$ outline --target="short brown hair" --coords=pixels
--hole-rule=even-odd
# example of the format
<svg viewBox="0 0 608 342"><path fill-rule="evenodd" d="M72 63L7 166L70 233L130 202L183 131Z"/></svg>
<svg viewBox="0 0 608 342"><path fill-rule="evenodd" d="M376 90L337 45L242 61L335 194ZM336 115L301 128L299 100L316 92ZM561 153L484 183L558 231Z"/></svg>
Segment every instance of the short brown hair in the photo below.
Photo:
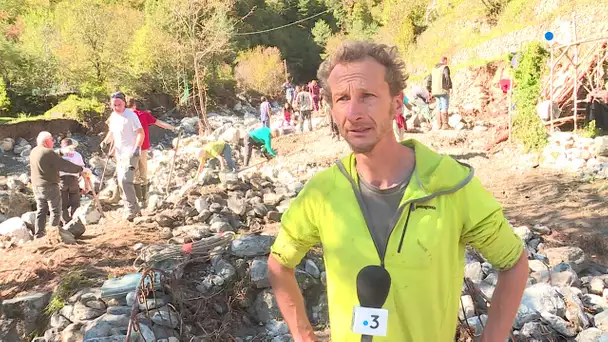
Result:
<svg viewBox="0 0 608 342"><path fill-rule="evenodd" d="M317 75L322 87L325 91L324 96L327 102L331 104L331 90L328 83L329 76L336 65L346 63L357 62L369 57L374 59L386 68L385 79L389 86L391 95L395 96L405 88L408 75L404 73L405 63L400 59L397 47L365 41L347 41L340 46L335 53L334 53L323 62L319 68Z"/></svg>
<svg viewBox="0 0 608 342"><path fill-rule="evenodd" d="M132 108L134 105L137 106L137 100L133 98L129 98L127 102L127 107Z"/></svg>

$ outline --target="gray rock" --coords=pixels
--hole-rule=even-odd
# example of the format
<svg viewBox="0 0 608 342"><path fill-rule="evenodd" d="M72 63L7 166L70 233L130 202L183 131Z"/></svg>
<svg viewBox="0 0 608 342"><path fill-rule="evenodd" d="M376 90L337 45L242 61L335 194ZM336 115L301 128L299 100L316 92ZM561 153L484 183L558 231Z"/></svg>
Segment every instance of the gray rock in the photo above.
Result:
<svg viewBox="0 0 608 342"><path fill-rule="evenodd" d="M293 342L293 337L292 339L291 335L285 334L287 335L282 335L276 336L272 338L271 342Z"/></svg>
<svg viewBox="0 0 608 342"><path fill-rule="evenodd" d="M245 214L247 210L247 204L246 199L237 197L236 195L232 195L228 198L227 203L227 205L230 210L237 215L241 216Z"/></svg>
<svg viewBox="0 0 608 342"><path fill-rule="evenodd" d="M36 212L34 211L30 211L25 213L21 216L21 219L26 225L29 229L33 229L35 224L36 218Z"/></svg>
<svg viewBox="0 0 608 342"><path fill-rule="evenodd" d="M79 238L81 236L85 233L86 229L85 225L79 217L76 217L66 224L63 228L64 229L70 232L75 238Z"/></svg>
<svg viewBox="0 0 608 342"><path fill-rule="evenodd" d="M604 157L608 156L608 136L599 136L595 138L595 149L596 153L600 156L604 156Z"/></svg>
<svg viewBox="0 0 608 342"><path fill-rule="evenodd" d="M269 210L268 209L263 203L257 203L253 204L253 210L254 212L257 217L265 217L267 214Z"/></svg>
<svg viewBox="0 0 608 342"><path fill-rule="evenodd" d="M157 309L152 310L149 312L150 318L155 324L162 326L169 327L173 329L178 328L180 321L179 315L173 311L167 306L164 307Z"/></svg>
<svg viewBox="0 0 608 342"><path fill-rule="evenodd" d="M608 342L608 333L604 332L601 330L597 328L589 328L580 332L576 338L576 342Z"/></svg>
<svg viewBox="0 0 608 342"><path fill-rule="evenodd" d="M514 229L515 233L525 242L527 242L531 239L533 238L533 234L531 230L526 226L521 226Z"/></svg>
<svg viewBox="0 0 608 342"><path fill-rule="evenodd" d="M138 304L139 310L154 309L167 305L169 302L169 297L160 293L156 293L156 296L149 296L145 303L139 302ZM127 305L131 305L135 297L135 292L129 292L126 297Z"/></svg>
<svg viewBox="0 0 608 342"><path fill-rule="evenodd" d="M270 282L268 276L268 265L266 260L254 259L251 265L250 272L250 278L253 284L258 288L265 288L270 287Z"/></svg>
<svg viewBox="0 0 608 342"><path fill-rule="evenodd" d="M608 311L602 311L594 316L595 326L601 330L605 332L608 332Z"/></svg>
<svg viewBox="0 0 608 342"><path fill-rule="evenodd" d="M210 230L214 232L219 232L234 231L233 227L231 226L229 222L225 221L218 221L213 223L212 223L210 227Z"/></svg>
<svg viewBox="0 0 608 342"><path fill-rule="evenodd" d="M28 197L24 193L15 191L11 191L8 193L4 193L0 194L0 212L4 214L7 218L17 217L21 217L25 213L31 210L30 203Z"/></svg>
<svg viewBox="0 0 608 342"><path fill-rule="evenodd" d="M464 320L475 316L475 304L471 296L469 295L464 295L459 302L459 319Z"/></svg>
<svg viewBox="0 0 608 342"><path fill-rule="evenodd" d="M51 316L49 323L52 328L56 328L57 329L62 330L70 324L72 323L67 318L60 314L56 313Z"/></svg>
<svg viewBox="0 0 608 342"><path fill-rule="evenodd" d="M291 202L291 199L287 198L287 199L282 200L276 207L278 211L282 214L283 213L288 209Z"/></svg>
<svg viewBox="0 0 608 342"><path fill-rule="evenodd" d="M215 274L221 277L228 282L232 281L236 275L236 268L231 264L227 261L219 257L215 257L212 259L212 263L214 270Z"/></svg>
<svg viewBox="0 0 608 342"><path fill-rule="evenodd" d="M37 321L41 316L51 297L51 293L34 293L28 295L7 300L2 301L1 306L2 318L6 320L16 319L21 321L23 331L19 331L19 334L28 335L36 329Z"/></svg>
<svg viewBox="0 0 608 342"><path fill-rule="evenodd" d="M98 322L103 322L108 324L113 327L124 327L128 326L130 314L130 312L127 314L113 314L107 313L101 316L98 320Z"/></svg>
<svg viewBox="0 0 608 342"><path fill-rule="evenodd" d="M211 203L210 207L209 205L209 210L213 213L220 213L222 209L222 205L218 203Z"/></svg>
<svg viewBox="0 0 608 342"><path fill-rule="evenodd" d="M592 294L583 294L581 299L585 307L596 313L606 310L608 310L608 304L604 298L600 296Z"/></svg>
<svg viewBox="0 0 608 342"><path fill-rule="evenodd" d="M263 200L264 204L272 206L276 206L283 198L283 195L275 193L267 193L263 195Z"/></svg>
<svg viewBox="0 0 608 342"><path fill-rule="evenodd" d="M574 337L577 333L576 327L572 325L560 317L546 312L542 312L541 315L544 321L548 323L553 329L562 335L569 337Z"/></svg>
<svg viewBox="0 0 608 342"><path fill-rule="evenodd" d="M61 330L56 328L52 328L47 330L44 333L44 337L38 337L33 339L32 342L45 342L56 341L60 338Z"/></svg>
<svg viewBox="0 0 608 342"><path fill-rule="evenodd" d="M581 295L581 291L577 288L571 287L561 287L560 291L564 298L566 305L566 309L565 318L570 322L572 322L583 329L589 327L591 324L589 319L586 313L585 308L582 301L579 296Z"/></svg>
<svg viewBox="0 0 608 342"><path fill-rule="evenodd" d="M14 241L18 243L23 243L32 240L32 236L31 232L27 227L25 223L18 217L14 217L0 223L0 236L5 236L9 237Z"/></svg>
<svg viewBox="0 0 608 342"><path fill-rule="evenodd" d="M523 337L525 341L552 341L553 332L544 325L539 322L527 322L522 328L520 332Z"/></svg>
<svg viewBox="0 0 608 342"><path fill-rule="evenodd" d="M305 259L304 270L315 278L317 278L317 280L320 276L320 271L319 269L313 260L309 259Z"/></svg>
<svg viewBox="0 0 608 342"><path fill-rule="evenodd" d="M540 319L540 313L535 310L521 303L517 311L513 326L517 329L521 329L525 324L536 321Z"/></svg>
<svg viewBox="0 0 608 342"><path fill-rule="evenodd" d="M257 296L254 302L253 309L255 317L261 322L266 323L271 320L281 320L282 317L272 290L268 289L263 289Z"/></svg>
<svg viewBox="0 0 608 342"><path fill-rule="evenodd" d="M563 262L570 264L573 270L577 273L579 273L587 268L588 266L583 250L577 247L568 246L564 247L549 248L544 250L543 252L547 257L551 266L555 266Z"/></svg>
<svg viewBox="0 0 608 342"><path fill-rule="evenodd" d="M174 342L180 342L178 338L179 337L178 333L174 330L167 327L154 324L153 324L151 328L158 342L162 341L169 342L173 341Z"/></svg>
<svg viewBox="0 0 608 342"><path fill-rule="evenodd" d="M84 330L84 337L85 341L92 339L99 338L108 337L113 335L112 330L115 327L106 322L99 320L86 325Z"/></svg>
<svg viewBox="0 0 608 342"><path fill-rule="evenodd" d="M81 330L82 324L80 323L72 323L64 329L61 333L61 342L82 342L84 339L84 334Z"/></svg>
<svg viewBox="0 0 608 342"><path fill-rule="evenodd" d="M465 277L471 279L473 282L478 283L482 281L484 276L482 271L482 267L480 262L475 262L465 265L464 271Z"/></svg>
<svg viewBox="0 0 608 342"><path fill-rule="evenodd" d="M11 342L22 342L21 334L18 328L19 320L15 319L0 319L0 341Z"/></svg>
<svg viewBox="0 0 608 342"><path fill-rule="evenodd" d="M287 325L284 321L278 321L273 319L268 321L265 326L266 331L269 336L274 337L287 334L289 333L289 329Z"/></svg>
<svg viewBox="0 0 608 342"><path fill-rule="evenodd" d="M281 220L282 214L278 211L268 211L267 215L266 216L270 222L280 222Z"/></svg>
<svg viewBox="0 0 608 342"><path fill-rule="evenodd" d="M74 213L73 217L79 217L84 225L88 225L95 224L99 223L102 217L100 212L96 208L92 200L79 207L78 207Z"/></svg>
<svg viewBox="0 0 608 342"><path fill-rule="evenodd" d="M538 312L547 312L555 315L564 316L565 304L561 296L554 287L544 283L538 283L540 284L535 284L525 289L521 303L529 308Z"/></svg>
<svg viewBox="0 0 608 342"><path fill-rule="evenodd" d="M539 272L548 271L550 268L541 261L539 260L529 260L528 262L530 270L533 272Z"/></svg>
<svg viewBox="0 0 608 342"><path fill-rule="evenodd" d="M590 292L594 294L601 295L602 295L604 290L605 286L603 279L598 277L595 277L590 280L589 285Z"/></svg>
<svg viewBox="0 0 608 342"><path fill-rule="evenodd" d="M543 235L550 235L552 232L550 228L546 226L538 224L534 226L533 225L532 230L533 232Z"/></svg>
<svg viewBox="0 0 608 342"><path fill-rule="evenodd" d="M247 235L237 239L236 239L231 242L230 251L231 254L238 257L248 257L263 256L268 254L272 245L274 242L275 237L271 236L261 235Z"/></svg>
<svg viewBox="0 0 608 342"><path fill-rule="evenodd" d="M566 270L561 272L553 272L551 275L551 285L561 287L580 286L580 281L576 273L572 270Z"/></svg>
<svg viewBox="0 0 608 342"><path fill-rule="evenodd" d="M197 198L194 203L194 207L195 207L199 214L202 214L204 211L209 209L209 206L207 202L206 203L206 199L201 197L202 198Z"/></svg>
<svg viewBox="0 0 608 342"><path fill-rule="evenodd" d="M61 309L60 313L69 319L70 321L75 322L90 320L94 319L101 316L105 313L105 309L101 310L91 308L86 306L80 302L78 302L73 305L67 305Z"/></svg>
<svg viewBox="0 0 608 342"><path fill-rule="evenodd" d="M25 184L20 180L16 177L12 176L14 177L9 177L6 183L6 184L10 191L11 190L16 191L20 191L24 189L25 188Z"/></svg>

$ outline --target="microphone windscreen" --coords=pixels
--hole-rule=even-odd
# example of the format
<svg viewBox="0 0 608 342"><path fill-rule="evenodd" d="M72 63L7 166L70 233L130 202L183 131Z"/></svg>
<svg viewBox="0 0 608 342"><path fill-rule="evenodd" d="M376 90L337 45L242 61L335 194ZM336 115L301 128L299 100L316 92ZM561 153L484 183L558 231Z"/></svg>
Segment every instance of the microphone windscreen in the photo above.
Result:
<svg viewBox="0 0 608 342"><path fill-rule="evenodd" d="M391 284L391 279L390 275L386 269L380 266L374 265L369 265L360 270L357 276L356 284L357 286L357 294L361 307L377 308L381 308L387 299Z"/></svg>

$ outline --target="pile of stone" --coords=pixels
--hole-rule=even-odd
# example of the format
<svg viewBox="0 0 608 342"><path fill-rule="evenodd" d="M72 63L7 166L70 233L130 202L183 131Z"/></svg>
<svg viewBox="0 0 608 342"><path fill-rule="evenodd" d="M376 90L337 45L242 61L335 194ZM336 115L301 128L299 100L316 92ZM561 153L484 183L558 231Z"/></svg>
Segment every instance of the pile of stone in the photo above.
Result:
<svg viewBox="0 0 608 342"><path fill-rule="evenodd" d="M4 138L0 143L0 149L3 152L8 152L12 151L15 155L23 157L28 157L33 147L28 141L22 138L18 138L16 141L11 138Z"/></svg>
<svg viewBox="0 0 608 342"><path fill-rule="evenodd" d="M551 230L547 226L538 225L531 228L524 226L516 228L515 232L524 240L529 259L530 272L527 286L514 323L514 334L518 340L531 341L547 341L574 340L581 342L603 341L608 338L608 289L608 269L587 259L583 251L577 247L546 247L543 241L543 235L550 234ZM498 272L478 255L468 252L465 270L465 277L471 280L484 295L491 298L496 286ZM479 305L474 304L484 302L476 296L475 291L465 290L462 297L460 318L465 320L479 333L488 316L484 313L478 314Z"/></svg>
<svg viewBox="0 0 608 342"><path fill-rule="evenodd" d="M71 296L60 310L55 310L49 318L44 313L51 298L51 293L38 293L5 301L1 303L3 316L0 320L0 340L18 342L34 331L44 331L44 336L34 340L40 342L69 341L101 342L124 341L134 306L136 320L139 325L139 332L132 331L133 341L161 341L166 342L189 341L208 341L218 330L201 331L201 326L223 330L224 335L218 336L221 340L228 340L228 335L237 336L236 341L252 341L261 337L266 341L281 342L292 341L287 326L283 321L270 287L268 276L267 257L275 237L264 235L247 235L233 241L224 249L215 253L209 262L198 262L183 273L184 289L164 281L154 294L148 294L146 299L133 306L135 295L133 291L121 296L104 295L104 287L83 289ZM325 275L321 258L309 256L296 268L296 277L305 297L308 314L314 324L328 324L327 301L324 293ZM235 285L243 295L231 303L226 302L223 295L234 290ZM196 299L185 300L184 292ZM228 323L229 332L222 328ZM215 302L209 298L219 298Z"/></svg>
<svg viewBox="0 0 608 342"><path fill-rule="evenodd" d="M549 143L543 151L540 160L540 165L549 168L559 169L574 172L580 172L583 177L608 178L608 136L602 136L594 138L583 138L571 133L565 132L556 132L551 135L549 139Z"/></svg>

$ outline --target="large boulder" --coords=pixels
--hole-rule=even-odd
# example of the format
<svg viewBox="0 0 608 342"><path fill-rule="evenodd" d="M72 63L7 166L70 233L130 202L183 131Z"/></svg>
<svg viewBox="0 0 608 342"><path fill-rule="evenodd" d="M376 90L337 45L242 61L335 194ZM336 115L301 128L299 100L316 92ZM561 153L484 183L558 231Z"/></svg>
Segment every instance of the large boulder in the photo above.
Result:
<svg viewBox="0 0 608 342"><path fill-rule="evenodd" d="M5 236L11 237L15 242L19 244L32 240L31 232L26 225L21 219L22 218L14 217L0 223L0 235Z"/></svg>
<svg viewBox="0 0 608 342"><path fill-rule="evenodd" d="M564 247L550 248L543 250L543 254L545 254L548 259L551 266L556 266L563 262L569 264L574 272L578 273L586 269L588 266L583 250L581 248L569 246Z"/></svg>
<svg viewBox="0 0 608 342"><path fill-rule="evenodd" d="M81 220L82 224L86 225L95 224L99 222L102 216L102 215L96 208L93 202L90 201L77 208L73 216L74 218L78 218Z"/></svg>
<svg viewBox="0 0 608 342"><path fill-rule="evenodd" d="M69 231L74 237L74 238L78 238L84 234L86 230L86 228L80 217L76 217L73 219L64 226L62 228L65 230Z"/></svg>
<svg viewBox="0 0 608 342"><path fill-rule="evenodd" d="M7 152L12 150L14 146L15 142L12 138L5 138L0 141L0 150L4 151L2 152Z"/></svg>
<svg viewBox="0 0 608 342"><path fill-rule="evenodd" d="M11 191L9 192L0 193L0 213L3 213L7 218L15 217L19 217L25 213L31 210L30 203L28 197L23 193L15 191Z"/></svg>
<svg viewBox="0 0 608 342"><path fill-rule="evenodd" d="M595 149L597 155L602 156L608 156L608 136L601 136L595 138L595 145L594 149Z"/></svg>
<svg viewBox="0 0 608 342"><path fill-rule="evenodd" d="M263 256L268 254L272 245L274 241L275 237L271 236L261 235L247 235L237 239L236 239L231 242L230 251L231 254L238 257L248 257Z"/></svg>
<svg viewBox="0 0 608 342"><path fill-rule="evenodd" d="M16 319L20 321L18 329L21 334L26 336L38 328L37 323L49 301L51 297L51 293L35 293L26 296L14 298L9 300L4 300L1 305L3 317L6 319Z"/></svg>
<svg viewBox="0 0 608 342"><path fill-rule="evenodd" d="M36 218L36 212L34 211L30 211L21 215L21 219L26 225L29 229L33 230L35 224Z"/></svg>

